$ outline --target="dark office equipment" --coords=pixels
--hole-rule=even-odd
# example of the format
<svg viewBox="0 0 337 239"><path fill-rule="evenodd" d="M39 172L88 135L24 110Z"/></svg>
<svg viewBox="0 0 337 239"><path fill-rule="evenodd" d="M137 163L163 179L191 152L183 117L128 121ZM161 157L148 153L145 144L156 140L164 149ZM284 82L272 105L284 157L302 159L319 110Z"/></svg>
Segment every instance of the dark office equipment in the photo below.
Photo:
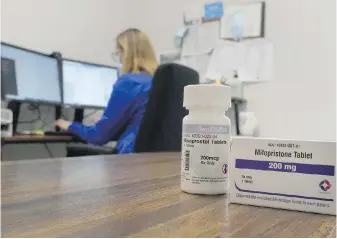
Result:
<svg viewBox="0 0 337 239"><path fill-rule="evenodd" d="M13 133L14 134L16 133L20 111L21 106L21 102L17 101L9 101L7 105L7 108L11 110L13 113L13 121L12 125Z"/></svg>
<svg viewBox="0 0 337 239"><path fill-rule="evenodd" d="M45 130L44 135L49 136L69 136L73 137L74 135L68 132L62 131L57 132L53 131L46 131Z"/></svg>
<svg viewBox="0 0 337 239"><path fill-rule="evenodd" d="M57 64L59 79L59 85L60 89L64 89L63 88L63 84L62 67L62 54L59 52L53 52L50 56L55 58L57 60ZM56 105L55 108L55 120L60 119L62 115L62 109L61 105ZM60 132L60 129L57 127L55 127L55 131L58 132ZM63 91L61 90L61 98L63 102Z"/></svg>
<svg viewBox="0 0 337 239"><path fill-rule="evenodd" d="M15 61L8 58L2 57L1 58L1 99L4 100L6 95L8 94L12 95L17 96L18 93L16 80Z"/></svg>
<svg viewBox="0 0 337 239"><path fill-rule="evenodd" d="M62 107L60 106L55 106L55 120L57 120L61 118L62 116ZM55 126L55 131L57 132L61 131L59 130L61 129Z"/></svg>
<svg viewBox="0 0 337 239"><path fill-rule="evenodd" d="M73 121L75 122L82 123L84 116L84 109L82 108L76 108L74 113L74 117Z"/></svg>
<svg viewBox="0 0 337 239"><path fill-rule="evenodd" d="M60 81L59 80L60 86L61 89L65 88L64 87L63 76L63 61L62 54L59 52L54 52L50 55L53 57L57 59L58 64L58 68ZM84 115L84 109L82 108L75 108L74 117L72 121L82 123ZM56 106L55 107L55 118L58 119L62 118L62 107L58 105ZM60 135L64 135L65 133L66 132L61 132L60 128L56 127L55 126L55 131L60 133L58 134ZM62 89L61 91L62 103L64 103L64 92ZM57 133L53 132L47 132L47 134L52 135L58 135ZM75 80L79 80L80 82L81 78L79 77Z"/></svg>
<svg viewBox="0 0 337 239"><path fill-rule="evenodd" d="M190 85L199 84L199 76L197 72L187 67L176 64L164 64L159 67L154 77L152 88L149 95L149 101L147 105L142 124L138 133L134 152L154 152L177 151L181 151L182 127L182 119L186 116L187 111L183 106L184 87Z"/></svg>
<svg viewBox="0 0 337 239"><path fill-rule="evenodd" d="M69 143L67 146L67 153L66 157L77 157L81 156L98 155L105 155L116 154L116 149L112 147L102 146L91 145L80 143Z"/></svg>
<svg viewBox="0 0 337 239"><path fill-rule="evenodd" d="M232 98L231 103L232 101L232 107L234 108L234 112L235 122L236 135L240 135L241 134L240 132L239 121L240 105L242 105L246 103L246 101L245 99L237 98Z"/></svg>
<svg viewBox="0 0 337 239"><path fill-rule="evenodd" d="M2 69L2 76L4 76L3 87L4 99L9 100L57 105L61 104L61 93L60 82L57 59L48 55L2 42L1 45L1 55L3 68Z"/></svg>
<svg viewBox="0 0 337 239"><path fill-rule="evenodd" d="M138 153L143 152L158 152L181 151L182 121L183 117L188 113L183 107L183 99L184 87L188 85L199 84L199 76L197 72L187 67L173 63L159 66L154 76L151 90L149 94L149 100L146 109L137 137L135 145L134 152ZM94 146L82 144L69 144L67 147L68 156L72 156L106 154L111 154L115 152L114 148Z"/></svg>

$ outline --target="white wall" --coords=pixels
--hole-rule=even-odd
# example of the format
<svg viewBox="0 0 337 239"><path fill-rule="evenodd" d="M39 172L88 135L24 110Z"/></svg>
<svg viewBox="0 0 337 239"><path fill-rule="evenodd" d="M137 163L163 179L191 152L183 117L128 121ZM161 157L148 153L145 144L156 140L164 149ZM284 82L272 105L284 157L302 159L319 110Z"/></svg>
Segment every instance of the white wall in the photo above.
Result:
<svg viewBox="0 0 337 239"><path fill-rule="evenodd" d="M256 112L261 126L261 135L275 137L305 139L336 140L336 102L335 41L336 31L335 21L336 11L335 0L269 0L267 11L267 35L273 42L275 46L275 68L274 79L270 84L249 86L246 91L246 96L249 101L249 108Z"/></svg>
<svg viewBox="0 0 337 239"><path fill-rule="evenodd" d="M305 139L336 140L336 85L335 62L335 19L336 13L335 0L266 0L266 37L275 44L275 69L273 81L267 84L251 85L245 87L245 97L248 101L248 109L255 112L259 120L261 136L287 138ZM202 4L205 0L130 0L126 2L132 6L131 11L130 25L138 27L148 33L153 41L158 52L173 49L172 36L174 30L182 24L182 15L184 10L193 4ZM158 9L161 5L162 10Z"/></svg>
<svg viewBox="0 0 337 239"><path fill-rule="evenodd" d="M111 64L111 53L115 48L115 38L118 33L127 26L125 24L127 15L124 14L125 4L126 1L120 0L47 0L1 0L2 8L1 16L2 24L2 41L20 45L48 53L56 50L61 51L64 57L68 57L107 64Z"/></svg>
<svg viewBox="0 0 337 239"><path fill-rule="evenodd" d="M64 57L111 65L112 63L111 54L115 49L115 37L121 30L127 28L127 15L125 15L125 0L18 0L1 0L1 39L2 41L37 50L48 54L54 51L61 51ZM48 157L47 151L45 150L43 145L9 145L4 147L3 158L8 159L39 158ZM45 126L46 130L53 128L54 116L53 110L48 113L48 107L42 107L43 114L42 117L51 124ZM53 144L49 146L55 156L63 156L65 152L64 144ZM36 114L31 113L26 110L25 104L19 118L23 121L36 118ZM18 129L25 130L32 130L41 127L42 123L38 122L35 124L21 124Z"/></svg>

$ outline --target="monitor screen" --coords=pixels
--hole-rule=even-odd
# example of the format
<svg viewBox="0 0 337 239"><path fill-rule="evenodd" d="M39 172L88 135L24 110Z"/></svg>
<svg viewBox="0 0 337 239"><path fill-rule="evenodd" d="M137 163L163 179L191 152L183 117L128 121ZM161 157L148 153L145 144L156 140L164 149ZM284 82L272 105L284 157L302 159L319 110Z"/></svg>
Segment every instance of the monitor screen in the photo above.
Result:
<svg viewBox="0 0 337 239"><path fill-rule="evenodd" d="M58 66L57 60L53 57L7 44L1 43L1 73L2 95L4 99L9 100L29 101L61 104L61 93Z"/></svg>
<svg viewBox="0 0 337 239"><path fill-rule="evenodd" d="M69 60L63 60L63 103L70 106L85 107L104 108L106 107L112 91L114 83L118 80L118 72L116 68L105 66L86 63Z"/></svg>

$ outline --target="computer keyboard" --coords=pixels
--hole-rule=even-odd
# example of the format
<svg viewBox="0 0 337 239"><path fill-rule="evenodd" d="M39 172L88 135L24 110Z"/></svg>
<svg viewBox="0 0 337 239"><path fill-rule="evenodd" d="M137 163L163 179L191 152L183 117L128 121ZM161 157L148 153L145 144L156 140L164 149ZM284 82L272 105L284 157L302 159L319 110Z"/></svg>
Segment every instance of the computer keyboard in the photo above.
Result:
<svg viewBox="0 0 337 239"><path fill-rule="evenodd" d="M54 131L46 131L45 130L44 135L49 136L74 136L74 135L68 132L62 131L58 132Z"/></svg>

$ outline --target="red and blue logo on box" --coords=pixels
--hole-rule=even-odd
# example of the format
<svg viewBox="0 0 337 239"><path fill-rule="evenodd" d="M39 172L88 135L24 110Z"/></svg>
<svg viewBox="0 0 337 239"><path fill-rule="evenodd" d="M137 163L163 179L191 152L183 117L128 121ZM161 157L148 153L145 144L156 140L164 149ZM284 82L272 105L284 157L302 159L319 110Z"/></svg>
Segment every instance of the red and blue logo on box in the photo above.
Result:
<svg viewBox="0 0 337 239"><path fill-rule="evenodd" d="M324 180L320 182L319 187L324 191L328 191L331 187L332 186L328 180Z"/></svg>

